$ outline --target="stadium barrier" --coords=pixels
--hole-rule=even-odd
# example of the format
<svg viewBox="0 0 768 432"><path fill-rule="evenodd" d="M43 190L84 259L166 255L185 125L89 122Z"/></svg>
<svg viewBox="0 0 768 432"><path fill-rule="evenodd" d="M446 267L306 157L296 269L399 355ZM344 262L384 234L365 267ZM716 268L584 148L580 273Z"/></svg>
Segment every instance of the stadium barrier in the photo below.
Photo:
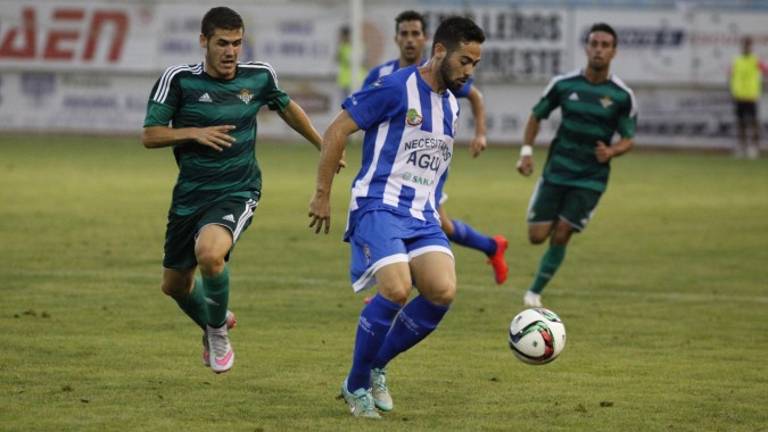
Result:
<svg viewBox="0 0 768 432"><path fill-rule="evenodd" d="M698 7L673 2L646 8L643 2L620 2L614 7L595 7L596 2L549 2L542 6L530 1L517 6L498 1L473 1L471 9L465 9L462 2L430 2L389 3L365 2L363 29L366 65L374 65L397 56L394 38L394 16L407 7L425 12L430 30L435 28L443 16L470 13L486 31L487 37L476 83L485 95L489 141L496 143L519 143L528 114L550 77L584 66L583 41L587 27L600 20L614 25L620 36L619 52L612 70L634 89L640 109L637 140L640 145L707 148L730 147L735 135L733 108L726 88L730 59L738 53L740 36L752 34L757 54L768 59L768 9L721 8L708 4ZM198 45L199 21L209 5L203 2L190 4L174 1L19 1L0 0L0 131L136 133L140 130L150 89L163 70L170 65L200 62L202 55ZM342 96L335 86L337 30L347 23L349 15L346 1L313 1L263 2L232 1L230 5L243 15L247 28L242 60L257 59L274 65L283 88L311 114L317 126L323 130L337 111ZM261 114L260 134L274 138L295 138L274 115ZM464 115L458 138L466 140L472 133L472 115ZM556 122L547 122L541 135L543 141L552 136ZM761 122L768 130L768 106L762 101Z"/></svg>

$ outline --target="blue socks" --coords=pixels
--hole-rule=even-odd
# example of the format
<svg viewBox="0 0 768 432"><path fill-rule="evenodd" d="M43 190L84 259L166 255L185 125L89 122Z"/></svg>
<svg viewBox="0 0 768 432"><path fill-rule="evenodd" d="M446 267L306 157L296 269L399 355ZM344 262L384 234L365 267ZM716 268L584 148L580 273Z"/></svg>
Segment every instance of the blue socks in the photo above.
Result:
<svg viewBox="0 0 768 432"><path fill-rule="evenodd" d="M453 242L463 246L478 250L483 252L490 257L496 253L497 245L493 238L484 235L476 231L470 226L459 220L455 219L451 221L454 227L454 233L448 238Z"/></svg>
<svg viewBox="0 0 768 432"><path fill-rule="evenodd" d="M416 345L434 330L447 312L450 307L433 304L419 294L401 310L371 366L375 368L383 368L396 356ZM365 388L369 388L367 382Z"/></svg>
<svg viewBox="0 0 768 432"><path fill-rule="evenodd" d="M378 293L362 310L358 324L354 348L353 363L347 381L347 390L353 392L360 388L370 389L370 381L371 365L386 337L395 316L401 308L399 304L389 301Z"/></svg>

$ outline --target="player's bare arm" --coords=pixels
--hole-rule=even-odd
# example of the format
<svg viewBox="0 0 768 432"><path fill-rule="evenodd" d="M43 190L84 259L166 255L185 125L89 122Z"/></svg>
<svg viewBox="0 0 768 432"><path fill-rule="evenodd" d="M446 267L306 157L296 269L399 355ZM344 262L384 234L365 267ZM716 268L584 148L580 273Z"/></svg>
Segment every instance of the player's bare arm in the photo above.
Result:
<svg viewBox="0 0 768 432"><path fill-rule="evenodd" d="M596 159L601 163L605 163L612 159L630 151L634 145L633 139L627 138L623 138L611 146L607 146L604 142L598 140L595 150Z"/></svg>
<svg viewBox="0 0 768 432"><path fill-rule="evenodd" d="M487 146L486 134L485 111L483 95L473 84L467 97L468 101L469 100L472 111L475 124L475 133L474 137L470 143L470 151L473 158L479 156L479 154L485 150Z"/></svg>
<svg viewBox="0 0 768 432"><path fill-rule="evenodd" d="M323 137L320 161L319 160L315 192L309 206L310 228L315 228L315 234L323 231L326 235L330 229L330 196L333 179L337 168L342 157L348 136L359 129L357 125L344 109L336 117L326 131Z"/></svg>
<svg viewBox="0 0 768 432"><path fill-rule="evenodd" d="M285 123L300 134L317 149L321 151L322 145L322 138L319 133L312 124L311 120L303 109L294 101L290 101L284 111L278 111L278 113ZM343 155L338 164L336 172L338 173L342 168L347 167Z"/></svg>
<svg viewBox="0 0 768 432"><path fill-rule="evenodd" d="M283 119L284 122L310 142L316 149L321 150L322 138L303 109L298 104L291 100L283 111L278 111L279 116Z"/></svg>
<svg viewBox="0 0 768 432"><path fill-rule="evenodd" d="M230 146L237 140L228 133L236 127L232 125L221 125L202 128L172 128L165 126L153 126L144 128L142 136L142 142L145 147L149 149L167 147L187 141L194 141L202 145L210 147L217 151L222 151Z"/></svg>
<svg viewBox="0 0 768 432"><path fill-rule="evenodd" d="M532 156L532 148L540 129L540 120L531 113L525 128L523 140L523 145L521 149L520 156L516 166L519 173L525 176L530 176L534 170L534 164Z"/></svg>

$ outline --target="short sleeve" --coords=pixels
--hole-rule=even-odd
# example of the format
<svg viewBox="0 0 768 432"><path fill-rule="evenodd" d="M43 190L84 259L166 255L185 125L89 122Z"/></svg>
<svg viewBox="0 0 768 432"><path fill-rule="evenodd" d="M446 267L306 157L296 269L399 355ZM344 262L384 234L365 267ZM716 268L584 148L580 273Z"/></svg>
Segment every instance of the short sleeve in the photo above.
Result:
<svg viewBox="0 0 768 432"><path fill-rule="evenodd" d="M173 74L169 78L170 68L154 85L150 94L144 122L144 127L159 126L168 126L176 113L181 100L181 90L178 74Z"/></svg>
<svg viewBox="0 0 768 432"><path fill-rule="evenodd" d="M397 113L397 109L400 105L403 98L405 86L396 79L392 79L388 76L376 81L373 85L364 88L348 97L342 104L342 108L346 110L360 129L366 130L392 117Z"/></svg>
<svg viewBox="0 0 768 432"><path fill-rule="evenodd" d="M270 110L276 110L283 112L290 103L290 97L279 87L277 77L275 71L271 67L268 67L270 75L269 82L265 91L265 100L267 105Z"/></svg>
<svg viewBox="0 0 768 432"><path fill-rule="evenodd" d="M361 89L368 87L374 83L379 77L379 73L380 67L375 67L377 68L374 68L370 71L369 72L365 78L361 87Z"/></svg>
<svg viewBox="0 0 768 432"><path fill-rule="evenodd" d="M618 120L617 131L622 138L633 138L636 132L637 116L637 107L634 98L631 94L626 104L622 109Z"/></svg>
<svg viewBox="0 0 768 432"><path fill-rule="evenodd" d="M560 104L558 92L558 87L557 82L560 80L556 77L551 80L542 97L533 108L532 111L533 115L539 120L548 118L551 112L557 108Z"/></svg>

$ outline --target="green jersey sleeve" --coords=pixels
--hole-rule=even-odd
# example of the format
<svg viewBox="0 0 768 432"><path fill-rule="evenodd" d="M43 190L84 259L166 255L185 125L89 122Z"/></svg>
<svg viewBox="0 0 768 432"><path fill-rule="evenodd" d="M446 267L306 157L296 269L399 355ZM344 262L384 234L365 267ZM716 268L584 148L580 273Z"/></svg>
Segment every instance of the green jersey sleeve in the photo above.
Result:
<svg viewBox="0 0 768 432"><path fill-rule="evenodd" d="M633 138L636 130L637 116L637 111L633 97L629 97L627 102L620 112L617 127L617 131L622 138Z"/></svg>
<svg viewBox="0 0 768 432"><path fill-rule="evenodd" d="M535 117L540 120L548 118L551 112L557 108L560 104L558 92L558 77L554 77L550 82L542 97L537 104L533 107L532 112Z"/></svg>
<svg viewBox="0 0 768 432"><path fill-rule="evenodd" d="M168 70L166 72L155 84L150 94L144 123L144 127L159 126L168 126L177 111L179 103L181 100L181 89L178 80L178 75L173 75L168 83Z"/></svg>
<svg viewBox="0 0 768 432"><path fill-rule="evenodd" d="M279 87L276 75L274 74L273 70L270 70L269 82L265 91L265 99L270 110L279 110L280 112L284 111L290 102L290 97Z"/></svg>

